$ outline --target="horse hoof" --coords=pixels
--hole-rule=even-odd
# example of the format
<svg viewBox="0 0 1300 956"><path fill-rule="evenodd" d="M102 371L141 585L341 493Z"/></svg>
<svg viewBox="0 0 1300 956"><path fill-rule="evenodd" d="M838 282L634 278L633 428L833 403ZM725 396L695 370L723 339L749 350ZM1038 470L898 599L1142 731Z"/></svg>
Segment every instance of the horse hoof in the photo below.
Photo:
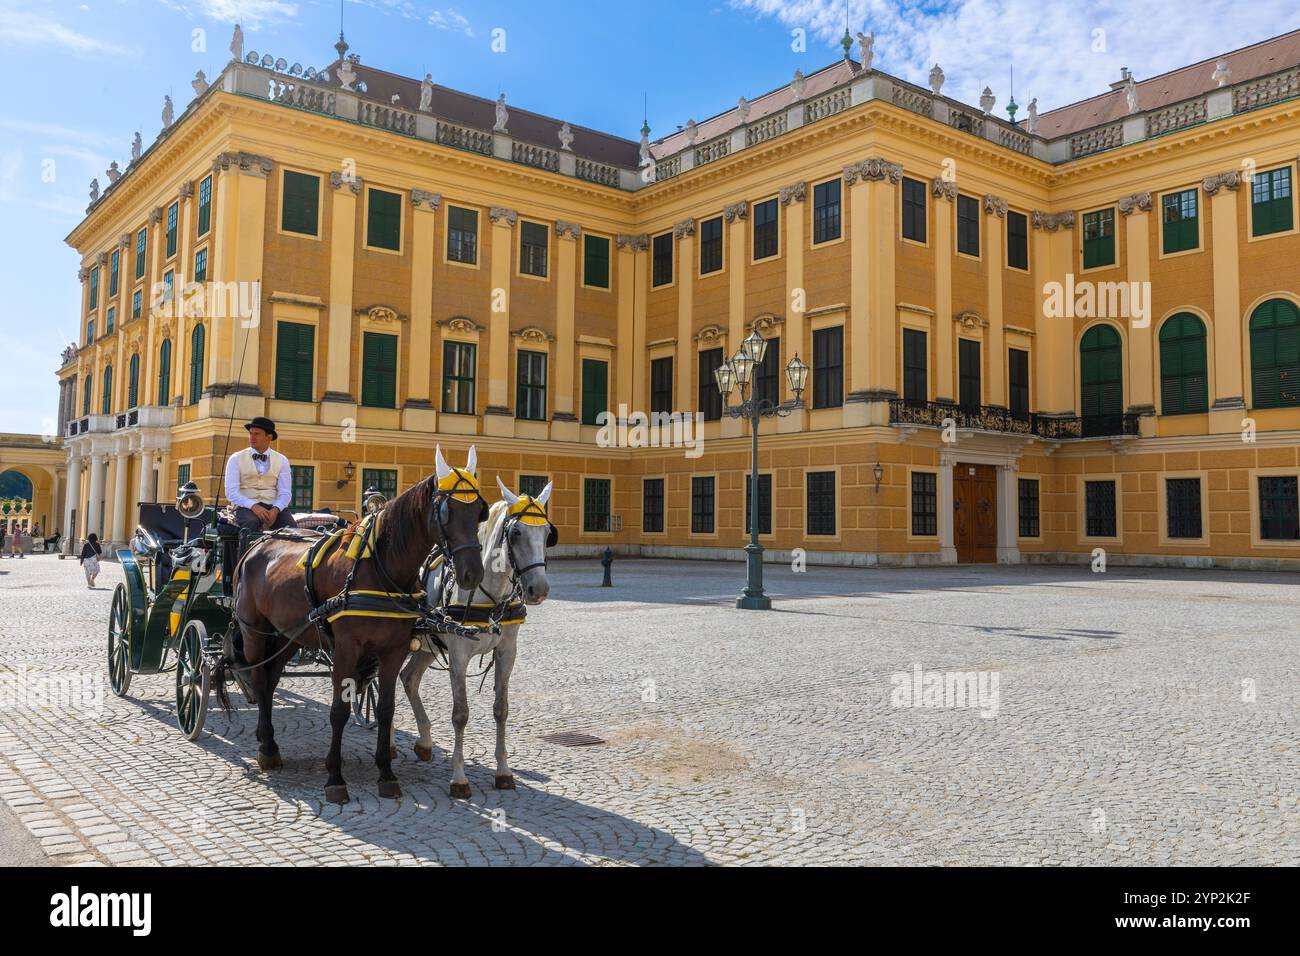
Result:
<svg viewBox="0 0 1300 956"><path fill-rule="evenodd" d="M495 788L499 790L515 790L516 788L514 779L512 775L498 776L495 779Z"/></svg>
<svg viewBox="0 0 1300 956"><path fill-rule="evenodd" d="M282 759L278 753L272 754L266 754L259 751L256 758L259 766L262 770L268 770L278 768L282 766Z"/></svg>
<svg viewBox="0 0 1300 956"><path fill-rule="evenodd" d="M432 746L427 747L417 743L413 748L418 759L424 762L428 762L432 760Z"/></svg>
<svg viewBox="0 0 1300 956"><path fill-rule="evenodd" d="M390 781L380 780L378 783L378 793L381 798L390 799L399 799L402 795L399 782L395 780Z"/></svg>
<svg viewBox="0 0 1300 956"><path fill-rule="evenodd" d="M450 796L454 799L470 799L472 795L471 789L468 783L462 783L452 782L450 788Z"/></svg>
<svg viewBox="0 0 1300 956"><path fill-rule="evenodd" d="M345 804L349 802L349 797L348 790L346 785L327 785L325 788L325 794L327 802L338 804Z"/></svg>

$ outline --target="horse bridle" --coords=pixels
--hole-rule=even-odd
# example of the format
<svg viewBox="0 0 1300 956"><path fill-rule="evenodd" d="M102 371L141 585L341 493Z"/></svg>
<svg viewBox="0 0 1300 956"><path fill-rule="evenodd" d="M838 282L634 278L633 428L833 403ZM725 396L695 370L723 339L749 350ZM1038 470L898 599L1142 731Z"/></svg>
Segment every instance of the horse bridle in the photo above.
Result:
<svg viewBox="0 0 1300 956"><path fill-rule="evenodd" d="M536 500L529 496L523 509L508 515L502 526L502 537L505 544L506 553L512 569L512 575L518 582L527 572L539 567L547 567L546 550L555 545L558 540L558 531L543 508ZM543 520L548 528L548 534L542 560L520 568L516 563L509 537L511 531L524 517Z"/></svg>
<svg viewBox="0 0 1300 956"><path fill-rule="evenodd" d="M480 506L480 522L484 519L487 508L479 488L458 469L453 472L457 479L452 486L446 489L436 486L430 498L430 524L436 532L435 547L454 569L455 557L460 551L472 549L482 552L482 546L478 541L476 536L470 541L454 548L450 548L443 514L445 506L452 500L460 500L455 496L472 493Z"/></svg>

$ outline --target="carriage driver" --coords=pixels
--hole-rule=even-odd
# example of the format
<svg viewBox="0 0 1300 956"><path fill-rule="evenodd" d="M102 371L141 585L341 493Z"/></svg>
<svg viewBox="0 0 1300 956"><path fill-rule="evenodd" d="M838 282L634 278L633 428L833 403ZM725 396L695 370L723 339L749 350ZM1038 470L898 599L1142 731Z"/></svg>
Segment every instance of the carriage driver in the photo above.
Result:
<svg viewBox="0 0 1300 956"><path fill-rule="evenodd" d="M278 438L274 422L267 418L258 416L244 426L249 434L249 447L230 456L225 468L225 491L227 499L235 509L235 523L240 527L254 532L296 526L288 510L291 498L291 467L287 457L270 448L270 443Z"/></svg>

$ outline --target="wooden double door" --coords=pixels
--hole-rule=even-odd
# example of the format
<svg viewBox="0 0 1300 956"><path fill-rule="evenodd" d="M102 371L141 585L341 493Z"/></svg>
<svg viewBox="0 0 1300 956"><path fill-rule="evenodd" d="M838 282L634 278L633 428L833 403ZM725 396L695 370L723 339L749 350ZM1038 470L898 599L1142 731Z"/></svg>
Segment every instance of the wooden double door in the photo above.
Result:
<svg viewBox="0 0 1300 956"><path fill-rule="evenodd" d="M953 521L954 543L959 563L997 563L997 474L994 466L974 464L955 464L953 476Z"/></svg>

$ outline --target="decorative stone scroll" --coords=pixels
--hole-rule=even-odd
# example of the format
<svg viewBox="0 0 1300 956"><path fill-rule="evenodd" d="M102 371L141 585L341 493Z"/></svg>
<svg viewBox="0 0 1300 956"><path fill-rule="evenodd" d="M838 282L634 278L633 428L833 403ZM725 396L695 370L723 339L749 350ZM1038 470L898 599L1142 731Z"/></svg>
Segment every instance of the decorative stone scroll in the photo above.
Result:
<svg viewBox="0 0 1300 956"><path fill-rule="evenodd" d="M564 221L557 221L555 224L555 230L558 237L564 239L576 240L581 236L582 228L580 224Z"/></svg>
<svg viewBox="0 0 1300 956"><path fill-rule="evenodd" d="M695 340L707 345L715 345L725 337L725 330L717 325L710 325L700 329L695 336Z"/></svg>
<svg viewBox="0 0 1300 956"><path fill-rule="evenodd" d="M618 249L623 250L625 249L634 252L643 252L647 250L649 246L649 235L644 234L618 234L616 237L616 244Z"/></svg>
<svg viewBox="0 0 1300 956"><path fill-rule="evenodd" d="M518 215L517 211L503 207L491 207L489 211L489 218L494 225L504 225L513 227L517 221Z"/></svg>
<svg viewBox="0 0 1300 956"><path fill-rule="evenodd" d="M374 322L389 323L401 321L405 318L394 309L385 305L375 305L365 309L361 309L357 310L358 314L362 315Z"/></svg>
<svg viewBox="0 0 1300 956"><path fill-rule="evenodd" d="M935 177L931 183L931 189L932 195L936 198L944 198L951 202L955 201L957 194L957 185L955 181L951 180L946 180L941 177Z"/></svg>
<svg viewBox="0 0 1300 956"><path fill-rule="evenodd" d="M527 326L510 333L515 337L528 344L543 345L549 342L557 340L555 336L551 335L541 328L536 326Z"/></svg>
<svg viewBox="0 0 1300 956"><path fill-rule="evenodd" d="M359 195L364 187L364 180L360 177L354 175L346 176L338 172L331 172L329 180L331 188L337 190L346 184L354 195Z"/></svg>
<svg viewBox="0 0 1300 956"><path fill-rule="evenodd" d="M680 222L674 225L673 229L674 239L679 240L685 237L694 237L696 230L696 221L692 218Z"/></svg>
<svg viewBox="0 0 1300 956"><path fill-rule="evenodd" d="M416 209L426 207L432 211L436 211L440 205L442 200L442 194L424 190L414 189L411 192L411 200L412 204Z"/></svg>
<svg viewBox="0 0 1300 956"><path fill-rule="evenodd" d="M163 216L163 211L161 207L153 207L148 214L148 220L149 224L155 226L161 223Z"/></svg>
<svg viewBox="0 0 1300 956"><path fill-rule="evenodd" d="M854 185L860 179L864 181L882 181L887 179L891 183L898 183L903 176L903 167L898 164L892 163L882 158L873 158L843 168L843 179L847 185Z"/></svg>
<svg viewBox="0 0 1300 956"><path fill-rule="evenodd" d="M224 172L234 168L240 172L255 175L268 175L273 169L273 160L268 157L260 156L244 152L223 152L214 159L212 168L214 172Z"/></svg>
<svg viewBox="0 0 1300 956"><path fill-rule="evenodd" d="M1004 198L989 194L984 196L983 203L983 210L985 214L994 215L1000 218L1005 218L1008 208L1008 201Z"/></svg>
<svg viewBox="0 0 1300 956"><path fill-rule="evenodd" d="M799 182L781 188L779 192L779 201L782 206L787 206L792 202L803 202L806 198L807 186L806 182Z"/></svg>
<svg viewBox="0 0 1300 956"><path fill-rule="evenodd" d="M194 182L188 180L181 183L179 190L179 200L187 200L192 198L194 194Z"/></svg>
<svg viewBox="0 0 1300 956"><path fill-rule="evenodd" d="M1203 178L1202 189L1207 195L1214 196L1222 186L1230 190L1235 191L1239 189L1241 184L1241 174L1239 170L1231 170Z"/></svg>
<svg viewBox="0 0 1300 956"><path fill-rule="evenodd" d="M1117 203L1120 213L1127 216L1136 211L1149 212L1152 207L1152 194L1148 191L1136 193L1120 198Z"/></svg>
<svg viewBox="0 0 1300 956"><path fill-rule="evenodd" d="M1033 228L1055 233L1060 228L1072 229L1075 224L1075 212L1071 210L1052 213L1048 213L1035 210L1032 215Z"/></svg>
<svg viewBox="0 0 1300 956"><path fill-rule="evenodd" d="M724 219L727 224L731 224L738 219L745 220L748 218L749 207L747 201L741 201L724 207Z"/></svg>

